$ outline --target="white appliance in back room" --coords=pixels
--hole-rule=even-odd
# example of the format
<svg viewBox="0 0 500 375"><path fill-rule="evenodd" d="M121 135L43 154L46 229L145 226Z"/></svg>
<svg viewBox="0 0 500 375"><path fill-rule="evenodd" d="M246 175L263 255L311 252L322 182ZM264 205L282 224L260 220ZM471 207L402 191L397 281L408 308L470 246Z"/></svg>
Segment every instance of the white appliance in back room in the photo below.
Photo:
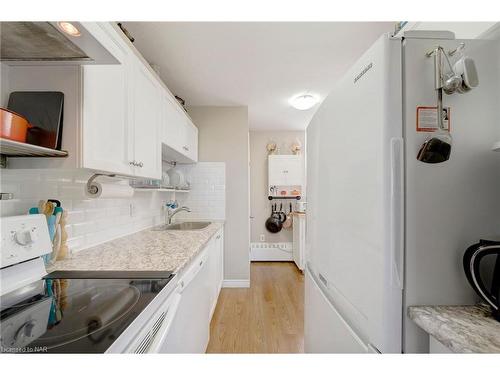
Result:
<svg viewBox="0 0 500 375"><path fill-rule="evenodd" d="M382 36L352 67L324 101L307 128L308 171L307 244L307 261L305 296L305 352L428 352L428 336L408 319L406 313L408 306L426 304L459 304L476 302L473 290L468 285L462 266L462 256L467 247L482 238L498 235L500 230L500 155L492 151L500 123L500 113L498 44L484 40L454 40L452 33L414 33L401 38ZM438 99L442 95L443 108L442 130L436 132ZM449 94L438 89L443 83Z"/></svg>

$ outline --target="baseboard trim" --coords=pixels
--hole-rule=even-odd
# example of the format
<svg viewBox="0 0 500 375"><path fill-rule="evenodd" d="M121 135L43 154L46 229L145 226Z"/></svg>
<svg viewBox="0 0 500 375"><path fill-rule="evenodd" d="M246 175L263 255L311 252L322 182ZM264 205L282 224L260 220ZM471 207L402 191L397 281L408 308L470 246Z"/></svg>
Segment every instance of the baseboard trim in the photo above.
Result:
<svg viewBox="0 0 500 375"><path fill-rule="evenodd" d="M250 280L242 279L229 279L227 280L223 280L222 288L249 288L250 286Z"/></svg>
<svg viewBox="0 0 500 375"><path fill-rule="evenodd" d="M251 243L250 254L250 261L293 261L293 252L292 254L293 242L269 243L258 243Z"/></svg>

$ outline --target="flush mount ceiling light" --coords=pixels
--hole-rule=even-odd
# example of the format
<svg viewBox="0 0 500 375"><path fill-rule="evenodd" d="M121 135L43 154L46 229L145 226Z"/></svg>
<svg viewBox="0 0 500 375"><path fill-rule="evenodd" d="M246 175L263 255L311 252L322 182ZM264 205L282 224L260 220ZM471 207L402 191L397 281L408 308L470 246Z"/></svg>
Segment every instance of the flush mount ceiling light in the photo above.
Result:
<svg viewBox="0 0 500 375"><path fill-rule="evenodd" d="M289 101L289 104L296 109L301 110L307 110L311 108L316 105L319 101L319 99L317 96L310 94L301 94L291 98Z"/></svg>
<svg viewBox="0 0 500 375"><path fill-rule="evenodd" d="M58 27L65 33L71 36L77 37L81 35L80 31L71 23L62 21L57 23Z"/></svg>

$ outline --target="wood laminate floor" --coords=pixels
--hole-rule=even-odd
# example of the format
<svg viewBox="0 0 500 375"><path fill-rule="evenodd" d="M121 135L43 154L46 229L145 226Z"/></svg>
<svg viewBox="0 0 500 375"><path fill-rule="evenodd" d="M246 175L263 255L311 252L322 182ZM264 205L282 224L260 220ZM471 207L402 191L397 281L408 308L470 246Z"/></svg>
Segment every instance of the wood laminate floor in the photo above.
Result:
<svg viewBox="0 0 500 375"><path fill-rule="evenodd" d="M251 288L222 288L211 323L211 332L207 353L303 353L304 289L304 278L293 262L252 262L251 267Z"/></svg>

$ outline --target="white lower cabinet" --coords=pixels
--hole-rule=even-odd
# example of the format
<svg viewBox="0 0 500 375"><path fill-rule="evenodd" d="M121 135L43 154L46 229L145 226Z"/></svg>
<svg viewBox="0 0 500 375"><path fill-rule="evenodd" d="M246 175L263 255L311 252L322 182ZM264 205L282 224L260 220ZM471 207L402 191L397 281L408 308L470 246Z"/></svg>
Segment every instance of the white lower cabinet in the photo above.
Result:
<svg viewBox="0 0 500 375"><path fill-rule="evenodd" d="M305 253L306 219L305 215L301 214L294 214L293 217L293 259L297 266L301 271L304 271L306 262L305 259Z"/></svg>
<svg viewBox="0 0 500 375"><path fill-rule="evenodd" d="M223 280L223 253L224 245L223 230L221 229L210 242L209 245L210 256L209 260L210 264L210 273L211 295L212 300L209 317L211 318L215 310L219 293L221 289Z"/></svg>
<svg viewBox="0 0 500 375"><path fill-rule="evenodd" d="M215 307L222 282L222 271L223 233L222 229L215 234L202 251L191 263L182 274L178 283L178 292L180 296L180 301L175 316L172 321L168 336L163 340L163 344L159 347L158 352L163 353L205 353L209 338L210 321Z"/></svg>
<svg viewBox="0 0 500 375"><path fill-rule="evenodd" d="M164 353L204 353L209 340L209 324L208 319L210 304L209 282L208 249L205 249L192 263L179 280L181 299L174 319L169 334L159 352Z"/></svg>

